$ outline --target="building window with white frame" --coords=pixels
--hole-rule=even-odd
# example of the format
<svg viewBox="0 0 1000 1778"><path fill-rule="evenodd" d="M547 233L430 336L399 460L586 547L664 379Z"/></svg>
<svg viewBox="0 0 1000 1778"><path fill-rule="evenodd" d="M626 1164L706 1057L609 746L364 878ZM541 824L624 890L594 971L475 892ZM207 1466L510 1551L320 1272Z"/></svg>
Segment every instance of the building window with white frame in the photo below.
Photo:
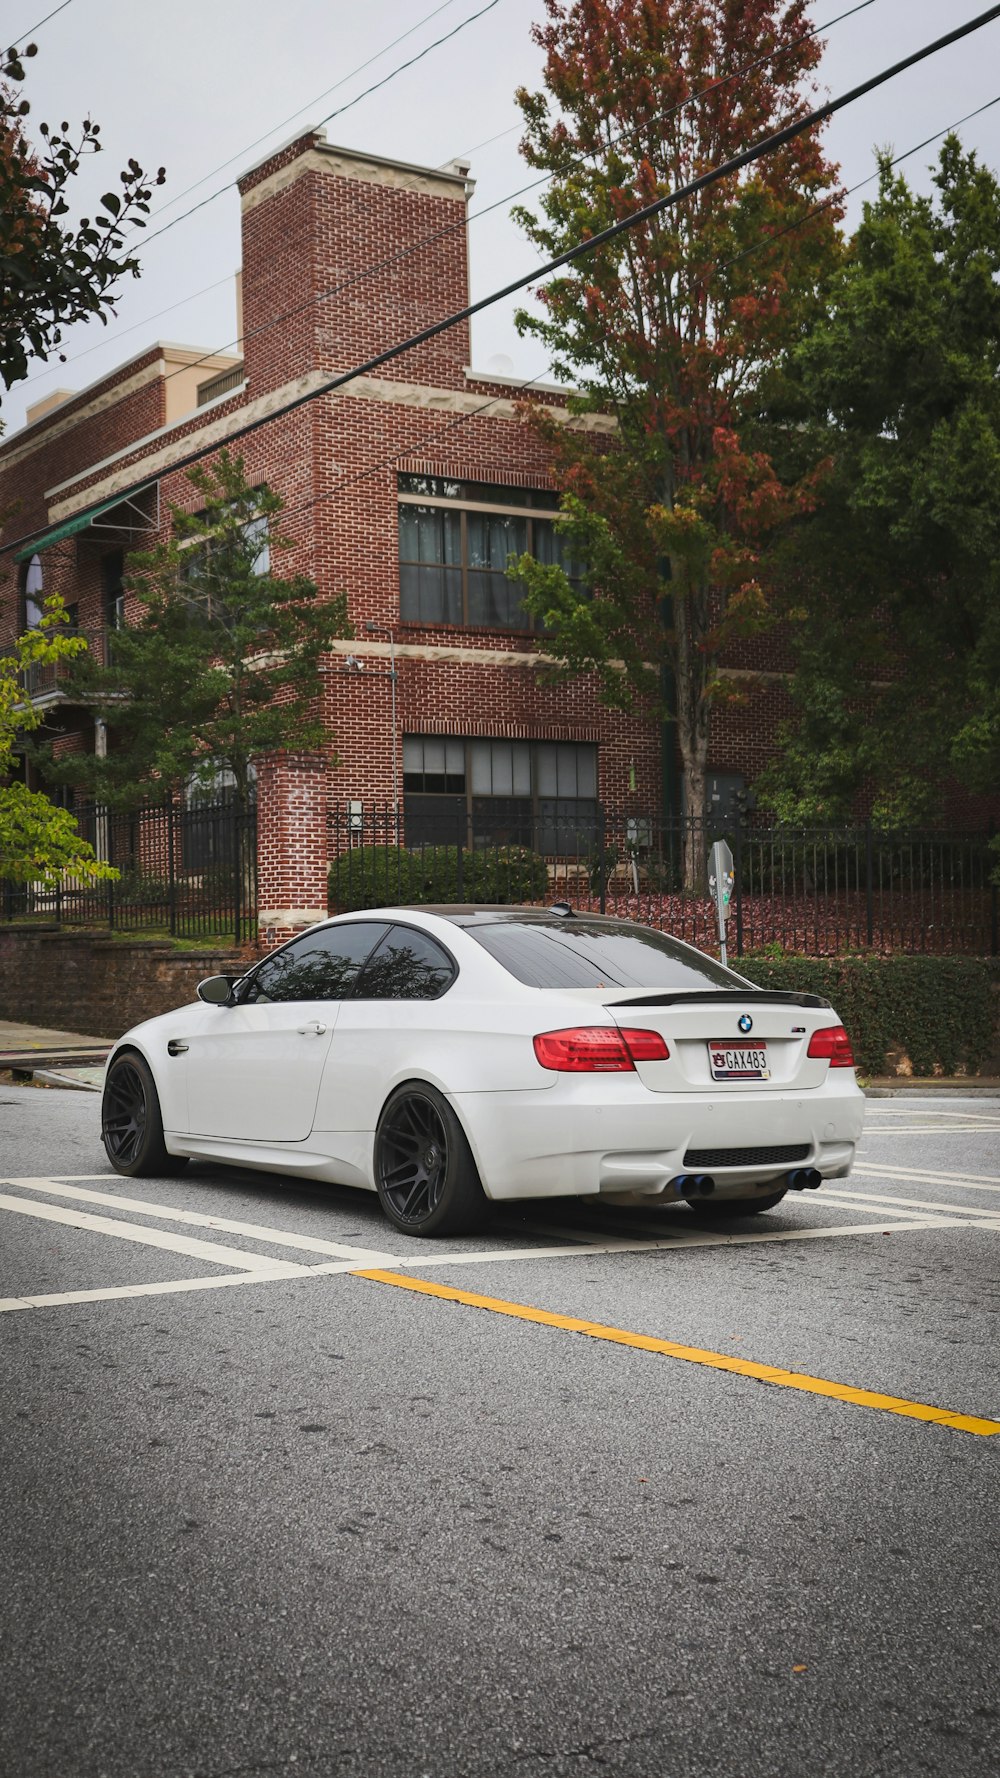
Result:
<svg viewBox="0 0 1000 1778"><path fill-rule="evenodd" d="M558 497L550 491L513 488L425 475L401 474L398 479L400 610L401 621L414 624L539 632L543 626L523 608L523 587L507 573L510 559L528 553L541 562L561 565L575 586L582 588L583 577L554 521L558 513Z"/></svg>
<svg viewBox="0 0 1000 1778"><path fill-rule="evenodd" d="M182 583L185 599L208 622L218 619L226 621L226 587L234 572L238 574L247 570L255 577L268 576L271 567L268 520L266 516L260 515L247 521L242 527L243 548L230 550L225 542L211 536L183 545ZM228 560L230 553L239 559Z"/></svg>
<svg viewBox="0 0 1000 1778"><path fill-rule="evenodd" d="M29 560L24 571L22 593L21 625L24 630L29 631L40 627L44 616L44 574L40 556L36 553Z"/></svg>

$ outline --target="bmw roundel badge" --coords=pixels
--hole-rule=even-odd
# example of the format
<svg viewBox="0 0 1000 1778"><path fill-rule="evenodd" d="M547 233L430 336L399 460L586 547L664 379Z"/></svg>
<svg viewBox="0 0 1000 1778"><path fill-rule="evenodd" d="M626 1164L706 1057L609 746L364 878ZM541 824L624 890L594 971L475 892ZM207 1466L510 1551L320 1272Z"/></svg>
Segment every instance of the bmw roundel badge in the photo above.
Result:
<svg viewBox="0 0 1000 1778"><path fill-rule="evenodd" d="M751 1032L753 1023L752 1018L745 1013L739 1016L738 1025L740 1032L745 1034Z"/></svg>

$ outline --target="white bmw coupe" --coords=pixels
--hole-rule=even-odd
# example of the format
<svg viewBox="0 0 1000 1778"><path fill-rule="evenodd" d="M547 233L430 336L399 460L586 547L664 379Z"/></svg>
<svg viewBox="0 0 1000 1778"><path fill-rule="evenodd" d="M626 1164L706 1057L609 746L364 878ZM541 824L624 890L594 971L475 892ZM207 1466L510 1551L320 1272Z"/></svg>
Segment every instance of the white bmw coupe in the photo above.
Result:
<svg viewBox="0 0 1000 1778"><path fill-rule="evenodd" d="M548 910L503 907L389 908L342 915L314 926L237 978L214 976L199 984L199 1001L140 1024L119 1040L107 1061L101 1134L113 1168L130 1176L176 1172L192 1157L376 1190L388 1219L408 1235L456 1234L476 1227L489 1201L571 1196L651 1205L685 1200L712 1216L769 1210L785 1195L849 1173L864 1114L848 1036L828 1003L814 994L763 991L691 947L647 926L575 913L562 903Z"/></svg>

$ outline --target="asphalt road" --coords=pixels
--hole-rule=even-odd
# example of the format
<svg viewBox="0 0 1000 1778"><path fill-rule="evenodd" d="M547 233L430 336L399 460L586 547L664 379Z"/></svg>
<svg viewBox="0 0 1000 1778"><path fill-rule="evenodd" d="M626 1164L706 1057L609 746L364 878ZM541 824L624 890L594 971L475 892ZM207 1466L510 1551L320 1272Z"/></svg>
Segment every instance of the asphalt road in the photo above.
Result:
<svg viewBox="0 0 1000 1778"><path fill-rule="evenodd" d="M1 1769L5 1778L333 1778L553 1778L625 1773L631 1778L865 1778L995 1774L1000 1764L1000 1369L997 1362L1000 1100L874 1100L855 1176L720 1233L686 1212L592 1215L571 1204L501 1217L476 1241L418 1242L397 1237L367 1196L205 1167L166 1181L109 1177L92 1095L0 1086L0 1409Z"/></svg>

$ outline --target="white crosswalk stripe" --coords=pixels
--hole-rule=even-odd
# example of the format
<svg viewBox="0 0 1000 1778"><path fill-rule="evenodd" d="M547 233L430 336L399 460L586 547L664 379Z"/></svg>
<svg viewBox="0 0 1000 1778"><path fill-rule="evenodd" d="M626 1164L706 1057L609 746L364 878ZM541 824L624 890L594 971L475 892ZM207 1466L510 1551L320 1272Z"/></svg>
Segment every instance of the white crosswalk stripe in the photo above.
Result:
<svg viewBox="0 0 1000 1778"><path fill-rule="evenodd" d="M69 1229L170 1252L220 1268L208 1276L0 1297L0 1312L210 1290L291 1280L312 1280L370 1268L431 1269L629 1254L680 1255L691 1250L859 1238L891 1228L893 1233L963 1228L1000 1229L1000 1208L828 1186L795 1206L807 1215L822 1214L824 1204L864 1215L866 1222L804 1223L797 1227L699 1228L669 1213L604 1227L585 1217L575 1226L518 1219L505 1246L503 1224L495 1229L495 1245L475 1251L470 1244L425 1242L401 1255L382 1248L340 1242L289 1229L204 1213L100 1188L118 1175L79 1175L58 1177L18 1176L0 1180L0 1213L60 1225ZM1000 1178L946 1174L939 1171L859 1165L854 1172L864 1183L912 1183L924 1191L934 1186L1000 1193ZM313 1256L312 1263L283 1257L275 1249ZM543 1238L538 1245L520 1245L525 1234ZM238 1245L216 1239L219 1234L237 1238Z"/></svg>

